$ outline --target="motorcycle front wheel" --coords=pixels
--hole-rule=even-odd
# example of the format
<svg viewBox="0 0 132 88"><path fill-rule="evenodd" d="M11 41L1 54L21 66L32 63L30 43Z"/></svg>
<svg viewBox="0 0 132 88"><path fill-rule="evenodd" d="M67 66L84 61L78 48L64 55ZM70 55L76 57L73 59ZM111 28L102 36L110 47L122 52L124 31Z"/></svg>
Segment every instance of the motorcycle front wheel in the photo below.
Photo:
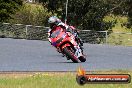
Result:
<svg viewBox="0 0 132 88"><path fill-rule="evenodd" d="M67 58L71 59L74 63L78 63L78 58L75 56L73 51L71 47L65 47L63 50L63 52L66 56Z"/></svg>
<svg viewBox="0 0 132 88"><path fill-rule="evenodd" d="M86 60L86 58L82 56L80 56L79 59L81 62L85 62Z"/></svg>

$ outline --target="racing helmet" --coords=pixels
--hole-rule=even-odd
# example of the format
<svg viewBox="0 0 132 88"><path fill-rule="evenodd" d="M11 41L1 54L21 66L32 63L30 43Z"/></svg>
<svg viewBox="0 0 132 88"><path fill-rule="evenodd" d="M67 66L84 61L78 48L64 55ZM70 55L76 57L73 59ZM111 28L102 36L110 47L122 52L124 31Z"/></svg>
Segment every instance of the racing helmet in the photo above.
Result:
<svg viewBox="0 0 132 88"><path fill-rule="evenodd" d="M49 23L51 28L55 25L56 25L62 21L57 17L55 16L51 16L48 20L48 24Z"/></svg>

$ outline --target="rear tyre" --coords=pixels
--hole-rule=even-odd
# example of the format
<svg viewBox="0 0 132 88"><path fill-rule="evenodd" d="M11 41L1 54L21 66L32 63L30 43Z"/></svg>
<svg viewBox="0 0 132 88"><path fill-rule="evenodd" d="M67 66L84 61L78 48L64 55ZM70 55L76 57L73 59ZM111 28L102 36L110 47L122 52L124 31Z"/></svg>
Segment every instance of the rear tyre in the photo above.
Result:
<svg viewBox="0 0 132 88"><path fill-rule="evenodd" d="M85 62L86 60L87 59L82 56L80 56L79 59L81 62Z"/></svg>
<svg viewBox="0 0 132 88"><path fill-rule="evenodd" d="M70 48L66 47L63 49L63 51L67 57L68 58L70 58L74 63L78 63L78 58L76 58L76 57Z"/></svg>

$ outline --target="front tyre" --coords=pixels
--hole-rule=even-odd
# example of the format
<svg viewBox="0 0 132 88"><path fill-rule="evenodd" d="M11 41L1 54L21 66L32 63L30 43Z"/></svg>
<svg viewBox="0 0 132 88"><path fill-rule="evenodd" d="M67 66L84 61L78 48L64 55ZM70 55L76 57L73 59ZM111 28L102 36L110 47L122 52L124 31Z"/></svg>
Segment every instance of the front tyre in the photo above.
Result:
<svg viewBox="0 0 132 88"><path fill-rule="evenodd" d="M73 54L75 53L71 51L74 51L70 49L72 48L66 47L63 49L63 53L68 57L66 58L70 58L74 63L78 63L78 58Z"/></svg>
<svg viewBox="0 0 132 88"><path fill-rule="evenodd" d="M79 59L81 62L85 62L86 60L87 59L83 56L80 56Z"/></svg>

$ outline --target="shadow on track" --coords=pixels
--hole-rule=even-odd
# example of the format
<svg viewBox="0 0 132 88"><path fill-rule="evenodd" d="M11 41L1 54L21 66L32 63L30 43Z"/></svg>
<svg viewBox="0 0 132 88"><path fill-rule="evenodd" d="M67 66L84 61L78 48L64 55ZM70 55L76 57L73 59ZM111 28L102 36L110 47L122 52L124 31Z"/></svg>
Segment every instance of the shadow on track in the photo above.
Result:
<svg viewBox="0 0 132 88"><path fill-rule="evenodd" d="M89 62L81 62L75 63L71 61L72 62L65 61L67 62L48 62L51 63L65 63L76 64L85 63L85 64Z"/></svg>

